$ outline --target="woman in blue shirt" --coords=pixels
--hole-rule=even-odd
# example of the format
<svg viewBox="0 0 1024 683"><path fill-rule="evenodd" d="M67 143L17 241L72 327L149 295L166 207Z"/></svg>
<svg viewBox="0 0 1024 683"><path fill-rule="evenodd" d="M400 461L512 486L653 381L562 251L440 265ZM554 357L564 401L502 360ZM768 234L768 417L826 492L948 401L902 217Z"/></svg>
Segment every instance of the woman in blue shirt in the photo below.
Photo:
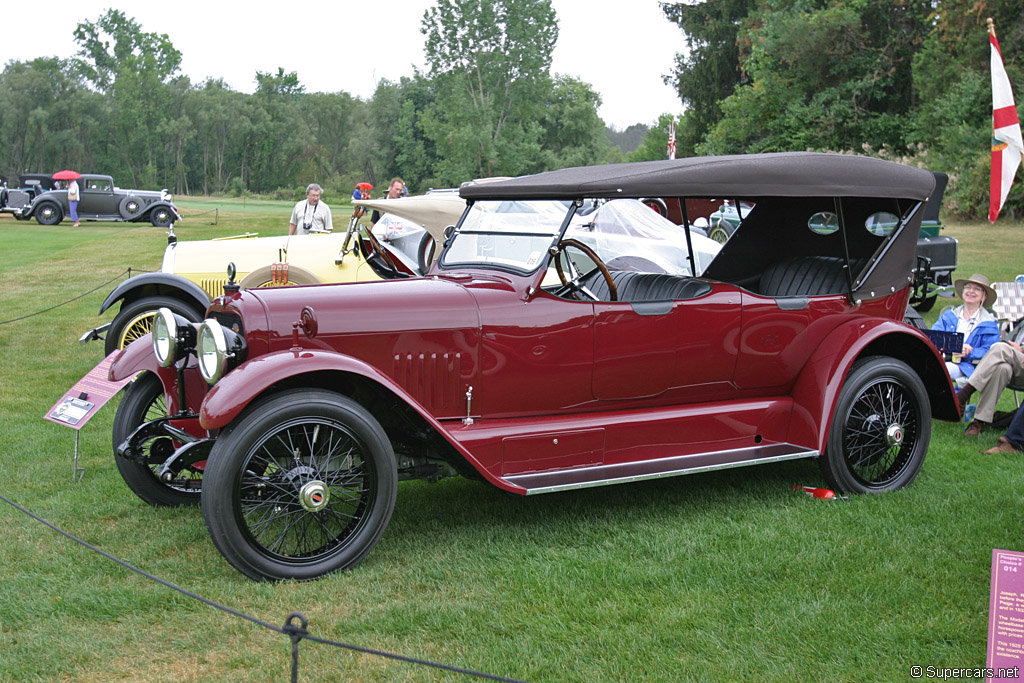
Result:
<svg viewBox="0 0 1024 683"><path fill-rule="evenodd" d="M988 308L995 302L997 295L990 285L988 278L980 274L975 274L969 278L955 280L954 285L957 295L964 301L963 305L945 311L931 328L951 332L958 332L964 334L963 353L954 355L952 359L945 362L951 378L955 381L961 378L965 381L974 371L974 366L1000 337L998 322Z"/></svg>

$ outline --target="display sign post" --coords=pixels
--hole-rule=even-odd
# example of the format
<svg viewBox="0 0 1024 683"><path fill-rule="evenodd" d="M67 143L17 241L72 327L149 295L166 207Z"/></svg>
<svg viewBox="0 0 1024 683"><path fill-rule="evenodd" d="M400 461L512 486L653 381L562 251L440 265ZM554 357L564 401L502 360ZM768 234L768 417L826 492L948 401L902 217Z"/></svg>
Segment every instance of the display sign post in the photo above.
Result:
<svg viewBox="0 0 1024 683"><path fill-rule="evenodd" d="M78 466L79 431L96 413L104 405L126 384L131 381L132 377L112 382L108 377L111 364L120 351L114 351L98 364L69 390L62 397L43 417L48 420L75 430L75 437L73 463L73 481L80 481L84 473L84 469Z"/></svg>

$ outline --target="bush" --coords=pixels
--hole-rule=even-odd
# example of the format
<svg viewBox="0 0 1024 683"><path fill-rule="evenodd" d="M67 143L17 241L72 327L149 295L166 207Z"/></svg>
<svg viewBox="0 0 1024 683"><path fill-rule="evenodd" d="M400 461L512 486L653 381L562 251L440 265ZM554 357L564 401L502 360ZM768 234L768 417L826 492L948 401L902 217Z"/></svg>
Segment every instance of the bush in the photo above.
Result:
<svg viewBox="0 0 1024 683"><path fill-rule="evenodd" d="M228 193L232 196L237 198L242 196L246 189L245 182L238 176L232 178L228 184Z"/></svg>

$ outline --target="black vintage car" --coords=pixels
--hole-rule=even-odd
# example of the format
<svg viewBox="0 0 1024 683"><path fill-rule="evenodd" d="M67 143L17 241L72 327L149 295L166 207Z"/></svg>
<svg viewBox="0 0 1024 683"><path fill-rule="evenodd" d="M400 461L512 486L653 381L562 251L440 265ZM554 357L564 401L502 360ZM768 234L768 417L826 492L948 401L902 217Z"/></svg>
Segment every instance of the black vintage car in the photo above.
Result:
<svg viewBox="0 0 1024 683"><path fill-rule="evenodd" d="M55 189L56 185L50 174L24 174L19 177L17 185L8 187L6 181L0 183L0 212L6 212L13 213L16 218L24 219L20 212L31 203L35 197L45 192Z"/></svg>
<svg viewBox="0 0 1024 683"><path fill-rule="evenodd" d="M158 227L166 227L181 217L166 191L160 192L116 188L110 175L83 174L79 180L80 194L78 213L80 220L105 221L147 221ZM69 208L66 189L55 189L36 195L29 204L16 213L16 217L23 219L34 218L42 225L57 225L69 214Z"/></svg>

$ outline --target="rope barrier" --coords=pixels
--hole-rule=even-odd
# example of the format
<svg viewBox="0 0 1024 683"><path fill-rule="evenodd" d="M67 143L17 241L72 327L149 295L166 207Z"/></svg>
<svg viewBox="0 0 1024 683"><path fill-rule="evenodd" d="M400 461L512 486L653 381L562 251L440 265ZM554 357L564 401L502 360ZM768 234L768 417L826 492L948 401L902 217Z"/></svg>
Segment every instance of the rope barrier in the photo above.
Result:
<svg viewBox="0 0 1024 683"><path fill-rule="evenodd" d="M10 323L16 323L25 319L46 313L57 308L73 303L84 297L88 296L100 288L108 286L123 275L127 274L131 279L131 267L126 270L123 270L117 274L113 278L98 286L93 288L84 294L79 295L73 299L45 308L21 317L13 317L7 321L0 322L0 325L6 325Z"/></svg>
<svg viewBox="0 0 1024 683"><path fill-rule="evenodd" d="M188 218L193 218L214 214L214 221L208 224L217 225L219 220L219 208L213 208L215 209L203 212L189 212Z"/></svg>
<svg viewBox="0 0 1024 683"><path fill-rule="evenodd" d="M294 683L298 682L298 670L299 642L304 639L317 643L413 664L420 665L466 675L506 683L527 683L519 679L504 677L468 669L326 639L310 635L307 630L308 620L301 612L293 611L289 613L284 626L279 627L226 606L187 590L141 569L67 532L0 494L0 500L61 535L139 575L216 609L289 637L292 645L291 679ZM299 619L298 626L292 622Z"/></svg>

